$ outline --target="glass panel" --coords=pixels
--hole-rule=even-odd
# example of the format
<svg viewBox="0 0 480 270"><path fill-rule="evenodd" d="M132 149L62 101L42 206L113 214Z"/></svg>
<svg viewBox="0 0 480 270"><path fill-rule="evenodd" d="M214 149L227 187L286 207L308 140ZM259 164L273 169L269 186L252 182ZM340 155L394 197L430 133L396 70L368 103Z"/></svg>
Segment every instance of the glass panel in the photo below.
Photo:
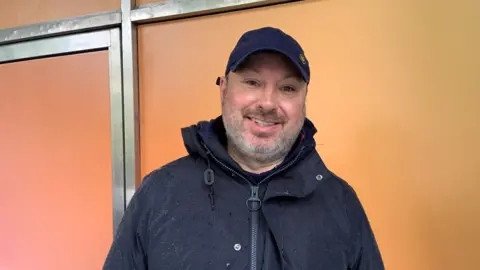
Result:
<svg viewBox="0 0 480 270"><path fill-rule="evenodd" d="M0 182L3 190L0 200L0 268L4 269L27 270L101 269L113 236L112 202L109 70L108 52L103 51L0 65Z"/></svg>
<svg viewBox="0 0 480 270"><path fill-rule="evenodd" d="M54 20L67 18L95 13L120 9L120 0L2 0L0 4L0 29L4 29L49 21Z"/></svg>

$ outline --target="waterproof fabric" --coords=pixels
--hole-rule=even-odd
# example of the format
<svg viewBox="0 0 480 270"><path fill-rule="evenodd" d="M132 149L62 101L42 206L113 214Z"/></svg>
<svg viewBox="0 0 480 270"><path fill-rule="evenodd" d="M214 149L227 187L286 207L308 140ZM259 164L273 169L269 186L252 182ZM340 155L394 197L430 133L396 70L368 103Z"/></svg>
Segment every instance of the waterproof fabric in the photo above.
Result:
<svg viewBox="0 0 480 270"><path fill-rule="evenodd" d="M307 119L299 139L286 160L270 172L260 175L250 174L242 170L238 164L229 157L225 147L226 143L222 117L203 122L181 129L188 155L171 162L147 175L128 206L104 265L104 270L223 269L294 270L307 269L330 270L384 270L382 258L365 212L353 188L346 182L328 170L315 149L314 135L316 130L312 123Z"/></svg>

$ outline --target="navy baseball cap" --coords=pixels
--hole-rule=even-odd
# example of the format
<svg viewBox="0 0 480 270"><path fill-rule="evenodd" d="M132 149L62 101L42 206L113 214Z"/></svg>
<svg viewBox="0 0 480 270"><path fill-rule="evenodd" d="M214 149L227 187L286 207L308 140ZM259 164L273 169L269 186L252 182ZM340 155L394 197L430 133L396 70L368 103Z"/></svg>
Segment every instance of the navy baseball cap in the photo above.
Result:
<svg viewBox="0 0 480 270"><path fill-rule="evenodd" d="M292 61L294 65L298 70L302 77L308 84L310 81L310 72L309 63L301 46L295 39L278 28L270 27L264 27L246 32L241 36L229 57L225 72L225 76L231 71L235 71L240 64L249 56L260 51L273 51L282 54ZM218 78L216 82L218 86L220 80Z"/></svg>

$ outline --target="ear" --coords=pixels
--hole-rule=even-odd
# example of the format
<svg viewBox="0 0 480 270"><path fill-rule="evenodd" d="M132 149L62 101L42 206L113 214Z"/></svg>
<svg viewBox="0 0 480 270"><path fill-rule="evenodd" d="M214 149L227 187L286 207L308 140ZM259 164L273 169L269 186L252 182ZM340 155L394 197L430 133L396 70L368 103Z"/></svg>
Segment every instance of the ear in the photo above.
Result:
<svg viewBox="0 0 480 270"><path fill-rule="evenodd" d="M219 85L221 101L223 102L223 101L228 84L228 80L225 76L218 78L218 85Z"/></svg>

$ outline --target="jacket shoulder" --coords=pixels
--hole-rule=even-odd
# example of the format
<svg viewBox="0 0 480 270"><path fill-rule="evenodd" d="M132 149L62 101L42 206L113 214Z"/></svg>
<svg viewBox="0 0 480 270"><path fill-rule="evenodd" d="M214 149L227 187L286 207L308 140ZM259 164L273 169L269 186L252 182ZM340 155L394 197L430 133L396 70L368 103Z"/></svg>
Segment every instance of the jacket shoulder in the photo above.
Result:
<svg viewBox="0 0 480 270"><path fill-rule="evenodd" d="M339 176L330 170L328 171L333 185L335 185L339 190L340 191L346 196L349 195L356 195L356 192L353 186L345 179Z"/></svg>
<svg viewBox="0 0 480 270"><path fill-rule="evenodd" d="M175 194L181 195L177 192L183 193L195 188L196 188L197 184L203 183L203 172L199 171L201 167L198 163L199 161L190 155L186 155L167 163L162 166L155 169L143 177L142 182L135 192L139 196L143 198L148 197L155 197L155 200L161 199L161 197L171 192L176 192Z"/></svg>
<svg viewBox="0 0 480 270"><path fill-rule="evenodd" d="M139 187L139 191L144 185L146 189L150 189L166 181L171 180L180 174L190 171L198 166L194 158L189 155L185 155L169 162L151 171L143 177L141 186Z"/></svg>
<svg viewBox="0 0 480 270"><path fill-rule="evenodd" d="M345 215L350 223L356 223L358 219L362 219L366 218L366 214L360 199L356 191L352 185L343 178L339 176L332 171L328 170L328 175L321 184L317 186L317 190L331 204L333 205Z"/></svg>
<svg viewBox="0 0 480 270"><path fill-rule="evenodd" d="M326 168L325 170L324 179L320 183L320 185L317 185L317 190L326 195L336 197L334 198L338 201L346 202L344 201L352 196L356 197L357 194L353 186L346 180L331 170Z"/></svg>

